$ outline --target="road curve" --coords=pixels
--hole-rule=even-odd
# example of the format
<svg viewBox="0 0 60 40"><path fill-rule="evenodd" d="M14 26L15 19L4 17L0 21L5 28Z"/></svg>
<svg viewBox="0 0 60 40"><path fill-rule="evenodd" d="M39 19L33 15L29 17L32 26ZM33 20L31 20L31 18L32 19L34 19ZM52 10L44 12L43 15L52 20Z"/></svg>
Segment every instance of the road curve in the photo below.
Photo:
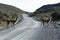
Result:
<svg viewBox="0 0 60 40"><path fill-rule="evenodd" d="M59 37L60 39L60 29L58 28L55 27L60 27L59 25L53 23L53 22L46 24L48 23L44 23L44 26L42 22L39 22L30 17L27 16L29 15L23 14L23 18L22 22L20 22L13 27L10 28L3 31L0 31L0 40L60 40Z"/></svg>
<svg viewBox="0 0 60 40"><path fill-rule="evenodd" d="M23 18L22 22L15 25L15 27L11 27L11 28L0 32L0 40L27 40L32 37L33 33L34 35L35 33L36 32L42 28L41 26L40 28L40 24L42 23L36 21L33 19L29 17L25 14L23 14Z"/></svg>

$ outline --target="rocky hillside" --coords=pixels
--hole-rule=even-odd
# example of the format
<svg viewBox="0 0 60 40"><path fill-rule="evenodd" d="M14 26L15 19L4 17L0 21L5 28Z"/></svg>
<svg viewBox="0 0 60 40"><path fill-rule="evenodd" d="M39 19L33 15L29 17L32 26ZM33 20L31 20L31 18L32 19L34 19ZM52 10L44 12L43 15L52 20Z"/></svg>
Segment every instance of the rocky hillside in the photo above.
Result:
<svg viewBox="0 0 60 40"><path fill-rule="evenodd" d="M45 5L37 9L34 13L30 14L30 16L35 18L36 20L44 22L49 22L50 20L56 22L54 23L60 24L60 3L56 4L53 4Z"/></svg>
<svg viewBox="0 0 60 40"><path fill-rule="evenodd" d="M0 3L0 29L10 26L17 24L15 23L18 19L20 21L22 18L22 13L28 13L20 9L13 6L8 5Z"/></svg>

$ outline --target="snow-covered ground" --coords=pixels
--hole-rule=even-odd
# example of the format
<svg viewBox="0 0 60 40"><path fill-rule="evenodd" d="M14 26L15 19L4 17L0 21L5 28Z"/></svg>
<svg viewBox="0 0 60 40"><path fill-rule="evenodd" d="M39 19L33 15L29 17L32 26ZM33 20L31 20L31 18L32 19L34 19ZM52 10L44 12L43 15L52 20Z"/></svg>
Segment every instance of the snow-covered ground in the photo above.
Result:
<svg viewBox="0 0 60 40"><path fill-rule="evenodd" d="M23 18L22 22L20 22L13 27L10 28L3 31L0 31L0 40L60 40L58 39L57 39L57 35L55 34L60 34L56 32L58 32L58 28L57 30L54 25L56 24L50 23L49 24L49 25L45 23L44 22L44 27L42 23L37 21L30 17L29 17L25 14L23 14ZM57 24L56 26L58 26Z"/></svg>
<svg viewBox="0 0 60 40"><path fill-rule="evenodd" d="M37 30L41 29L40 25L41 23L36 21L29 17L25 14L23 14L23 18L22 22L15 25L16 26L11 28L0 32L0 40L28 40L31 36L32 38L32 36L36 31L37 33Z"/></svg>

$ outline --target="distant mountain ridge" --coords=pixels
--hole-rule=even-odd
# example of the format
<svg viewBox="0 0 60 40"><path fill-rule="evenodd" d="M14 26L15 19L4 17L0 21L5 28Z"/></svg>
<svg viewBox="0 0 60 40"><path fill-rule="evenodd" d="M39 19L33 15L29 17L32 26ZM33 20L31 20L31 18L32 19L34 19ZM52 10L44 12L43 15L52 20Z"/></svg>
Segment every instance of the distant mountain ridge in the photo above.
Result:
<svg viewBox="0 0 60 40"><path fill-rule="evenodd" d="M58 4L51 4L45 5L39 8L35 11L36 13L41 12L46 12L51 10L52 11L56 9L57 8L59 8L60 10L60 3L56 3Z"/></svg>

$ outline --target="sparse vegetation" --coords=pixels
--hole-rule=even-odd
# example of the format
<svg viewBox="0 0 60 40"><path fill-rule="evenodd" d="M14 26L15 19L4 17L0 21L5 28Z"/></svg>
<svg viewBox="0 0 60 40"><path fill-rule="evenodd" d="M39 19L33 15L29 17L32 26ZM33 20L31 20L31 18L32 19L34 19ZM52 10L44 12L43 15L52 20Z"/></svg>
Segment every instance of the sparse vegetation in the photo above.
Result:
<svg viewBox="0 0 60 40"><path fill-rule="evenodd" d="M20 18L21 21L22 17L22 12L25 12L13 6L8 5L4 4L1 4L0 2L0 27L5 27L9 26L10 21L13 25L11 26L15 25L14 24L18 19L16 18ZM2 26L2 24L3 24L3 25ZM5 24L5 25L4 26L4 24Z"/></svg>
<svg viewBox="0 0 60 40"><path fill-rule="evenodd" d="M45 20L49 19L48 20L52 19L50 20L55 22L58 23L58 19L60 24L60 3L57 4L55 4L45 5L39 8L33 13L29 16L36 18L35 19L40 21L44 21L47 22ZM56 15L55 16L55 14L56 14ZM54 16L53 17L53 15L54 15ZM58 16L59 16L59 17L58 18ZM55 20L56 21L54 21L54 20ZM50 21L48 21L48 22L49 22Z"/></svg>

